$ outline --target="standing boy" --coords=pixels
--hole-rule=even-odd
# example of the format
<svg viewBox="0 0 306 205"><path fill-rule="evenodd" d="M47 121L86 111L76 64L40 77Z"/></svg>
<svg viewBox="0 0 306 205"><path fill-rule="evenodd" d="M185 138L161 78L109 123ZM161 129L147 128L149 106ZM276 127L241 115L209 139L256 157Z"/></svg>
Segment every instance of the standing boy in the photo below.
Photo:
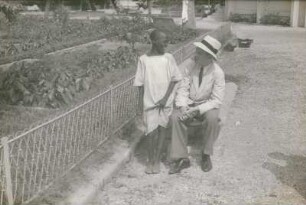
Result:
<svg viewBox="0 0 306 205"><path fill-rule="evenodd" d="M172 113L173 108L174 94L173 90L176 83L182 79L181 75L174 58L171 54L164 52L167 45L167 37L162 31L155 30L150 34L150 38L152 45L151 50L146 54L143 55L139 58L137 70L134 83L134 86L139 87L140 93L139 99L140 109L143 109L143 117L146 128L146 137L148 137L149 146L148 147L148 163L145 172L148 174L156 174L160 172L160 158L166 133L166 129L169 123L169 118Z"/></svg>

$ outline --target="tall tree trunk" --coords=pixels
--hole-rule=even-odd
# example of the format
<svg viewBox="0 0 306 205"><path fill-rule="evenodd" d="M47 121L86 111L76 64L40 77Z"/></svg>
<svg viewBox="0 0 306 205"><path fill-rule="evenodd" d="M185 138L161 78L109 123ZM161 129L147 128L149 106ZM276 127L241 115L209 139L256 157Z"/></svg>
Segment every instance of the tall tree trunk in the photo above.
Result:
<svg viewBox="0 0 306 205"><path fill-rule="evenodd" d="M194 29L196 29L195 11L195 4L194 0L188 0L188 20L186 24L186 27Z"/></svg>
<svg viewBox="0 0 306 205"><path fill-rule="evenodd" d="M51 3L52 0L46 0L45 8L44 17L47 18L48 18L50 9Z"/></svg>
<svg viewBox="0 0 306 205"><path fill-rule="evenodd" d="M117 1L115 0L111 0L111 2L113 6L117 13L119 13L119 9L117 5Z"/></svg>
<svg viewBox="0 0 306 205"><path fill-rule="evenodd" d="M147 0L147 4L148 12L149 17L151 17L152 13L152 1L151 0Z"/></svg>

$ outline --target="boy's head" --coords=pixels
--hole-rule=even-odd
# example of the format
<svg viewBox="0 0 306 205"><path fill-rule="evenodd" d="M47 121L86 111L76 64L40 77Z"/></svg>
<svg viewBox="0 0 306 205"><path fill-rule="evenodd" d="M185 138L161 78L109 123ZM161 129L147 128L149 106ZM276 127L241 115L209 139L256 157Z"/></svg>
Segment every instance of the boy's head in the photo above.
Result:
<svg viewBox="0 0 306 205"><path fill-rule="evenodd" d="M150 35L150 39L152 44L152 49L156 50L159 54L163 54L165 53L165 49L167 46L167 38L166 34L161 31L157 30L153 30Z"/></svg>

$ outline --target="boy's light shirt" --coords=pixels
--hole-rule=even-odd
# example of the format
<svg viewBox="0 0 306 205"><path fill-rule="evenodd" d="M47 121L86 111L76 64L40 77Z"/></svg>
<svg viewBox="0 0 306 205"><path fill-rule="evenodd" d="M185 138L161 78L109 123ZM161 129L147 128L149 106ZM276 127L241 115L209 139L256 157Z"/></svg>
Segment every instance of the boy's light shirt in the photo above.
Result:
<svg viewBox="0 0 306 205"><path fill-rule="evenodd" d="M158 56L151 56L143 55L139 58L137 70L135 77L134 86L144 86L144 121L146 125L146 135L156 129L159 125L164 127L168 127L169 118L172 113L173 108L174 96L174 92L171 93L166 104L165 108L160 111L156 106L156 103L164 97L166 93L171 81L180 81L182 78L182 76L174 58L171 54L165 53L164 55Z"/></svg>

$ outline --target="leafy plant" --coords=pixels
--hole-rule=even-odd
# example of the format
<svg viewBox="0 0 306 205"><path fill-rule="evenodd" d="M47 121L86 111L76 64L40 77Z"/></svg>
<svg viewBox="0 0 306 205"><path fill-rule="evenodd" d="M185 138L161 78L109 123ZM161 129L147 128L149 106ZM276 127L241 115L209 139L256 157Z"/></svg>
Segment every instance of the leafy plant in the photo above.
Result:
<svg viewBox="0 0 306 205"><path fill-rule="evenodd" d="M260 23L268 25L277 25L290 26L290 17L282 16L281 16L278 14L269 14L264 16L260 19Z"/></svg>
<svg viewBox="0 0 306 205"><path fill-rule="evenodd" d="M67 26L69 18L69 13L67 9L62 5L59 5L57 9L55 9L54 13L53 11L53 16L54 20L61 23L62 24L62 28L65 28Z"/></svg>
<svg viewBox="0 0 306 205"><path fill-rule="evenodd" d="M256 23L256 14L231 14L230 16L230 20L233 22L243 22L252 23Z"/></svg>
<svg viewBox="0 0 306 205"><path fill-rule="evenodd" d="M44 53L53 51L71 46L103 38L107 38L130 32L140 33L149 28L149 24L139 16L137 16L130 18L123 18L115 19L103 18L98 21L90 21L70 20L69 21L65 11L59 11L55 18L51 19L29 16L18 19L10 28L9 33L14 38L4 39L0 39L1 48L0 49L0 62L2 63L10 61L9 57L15 57L10 60L21 59L25 57L36 57L35 54L40 55ZM14 52L10 51L14 48L18 48Z"/></svg>
<svg viewBox="0 0 306 205"><path fill-rule="evenodd" d="M1 73L0 86L0 97L4 103L15 105L34 106L56 108L70 104L78 93L85 91L90 89L92 84L95 80L103 77L105 72L110 72L116 69L125 69L128 65L135 64L137 57L134 51L127 47L120 47L116 50L105 52L101 52L96 49L90 50L86 55L82 54L83 60L80 62L72 63L71 59L67 59L63 64L51 58L46 58L31 64L21 63L23 64L17 64L2 75Z"/></svg>
<svg viewBox="0 0 306 205"><path fill-rule="evenodd" d="M3 12L5 15L8 21L11 22L15 21L17 17L17 14L22 10L22 6L19 4L14 3L16 4L14 4L3 1L0 1L0 12Z"/></svg>

